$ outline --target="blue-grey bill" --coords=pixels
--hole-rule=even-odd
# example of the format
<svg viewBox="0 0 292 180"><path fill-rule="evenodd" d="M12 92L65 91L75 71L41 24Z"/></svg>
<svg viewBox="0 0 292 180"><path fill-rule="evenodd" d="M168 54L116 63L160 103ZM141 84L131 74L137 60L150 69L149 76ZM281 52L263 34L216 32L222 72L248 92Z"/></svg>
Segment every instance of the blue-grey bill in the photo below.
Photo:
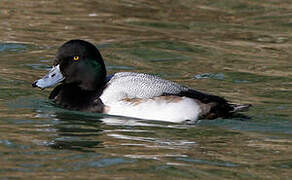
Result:
<svg viewBox="0 0 292 180"><path fill-rule="evenodd" d="M43 78L38 80L33 83L33 86L36 87L43 88L41 89L53 86L58 83L64 80L65 79L60 70L59 65L58 65L56 66L55 66L50 70L48 74L43 77Z"/></svg>

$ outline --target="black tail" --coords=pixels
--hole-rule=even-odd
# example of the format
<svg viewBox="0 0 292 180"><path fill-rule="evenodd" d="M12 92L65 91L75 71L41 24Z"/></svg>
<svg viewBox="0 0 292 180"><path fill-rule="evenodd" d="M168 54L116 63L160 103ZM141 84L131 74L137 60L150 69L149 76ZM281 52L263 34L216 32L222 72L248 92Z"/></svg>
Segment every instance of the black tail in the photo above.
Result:
<svg viewBox="0 0 292 180"><path fill-rule="evenodd" d="M250 110L248 109L253 105L249 104L229 104L233 109L234 110L230 111L230 113L243 112Z"/></svg>
<svg viewBox="0 0 292 180"><path fill-rule="evenodd" d="M247 111L251 105L249 104L233 104L228 102L228 101L221 97L205 93L191 89L186 90L188 91L183 91L178 94L175 95L180 96L184 96L199 100L200 102L204 104L205 108L206 106L210 106L206 108L209 109L209 110L202 114L200 118L203 119L214 119L220 117L226 118L231 117L234 113Z"/></svg>
<svg viewBox="0 0 292 180"><path fill-rule="evenodd" d="M234 117L235 114L239 112L244 112L248 110L252 105L250 104L231 104L227 102L225 103L212 102L211 104L210 102L211 107L209 112L202 116L203 119L214 119L219 117L224 118L229 118Z"/></svg>

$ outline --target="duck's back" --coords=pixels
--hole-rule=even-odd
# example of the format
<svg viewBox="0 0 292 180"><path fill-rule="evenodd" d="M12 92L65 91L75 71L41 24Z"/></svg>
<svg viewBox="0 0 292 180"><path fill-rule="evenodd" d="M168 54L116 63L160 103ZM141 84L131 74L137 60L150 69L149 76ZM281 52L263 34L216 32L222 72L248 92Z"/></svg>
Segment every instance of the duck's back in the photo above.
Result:
<svg viewBox="0 0 292 180"><path fill-rule="evenodd" d="M187 91L189 88L185 87L173 82L159 78L159 77L147 74L138 73L130 72L121 72L108 76L107 79L108 81L104 90L101 96L101 98L104 103L109 102L118 101L125 98L151 98L161 96L165 94L169 94L174 95L178 94L183 91Z"/></svg>

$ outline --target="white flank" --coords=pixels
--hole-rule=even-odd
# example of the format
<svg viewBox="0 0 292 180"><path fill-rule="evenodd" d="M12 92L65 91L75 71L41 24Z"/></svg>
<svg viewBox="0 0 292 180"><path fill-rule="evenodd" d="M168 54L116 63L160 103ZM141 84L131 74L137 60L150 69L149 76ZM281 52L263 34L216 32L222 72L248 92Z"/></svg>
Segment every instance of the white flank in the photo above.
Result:
<svg viewBox="0 0 292 180"><path fill-rule="evenodd" d="M164 99L155 98L151 99L148 99L143 102L134 103L129 101L116 101L105 105L109 107L107 114L113 115L125 116L143 119L155 120L171 122L179 123L188 120L195 122L198 118L199 114L201 111L200 106L193 99L185 97L181 97L183 98L179 101L168 101Z"/></svg>

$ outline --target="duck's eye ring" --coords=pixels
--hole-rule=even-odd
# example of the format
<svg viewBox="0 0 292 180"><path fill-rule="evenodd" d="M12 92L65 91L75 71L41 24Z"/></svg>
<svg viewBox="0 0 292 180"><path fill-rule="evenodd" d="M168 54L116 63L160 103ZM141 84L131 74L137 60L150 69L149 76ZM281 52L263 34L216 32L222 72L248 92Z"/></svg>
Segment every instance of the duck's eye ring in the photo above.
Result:
<svg viewBox="0 0 292 180"><path fill-rule="evenodd" d="M80 59L79 56L74 56L73 59L74 61L78 61Z"/></svg>

